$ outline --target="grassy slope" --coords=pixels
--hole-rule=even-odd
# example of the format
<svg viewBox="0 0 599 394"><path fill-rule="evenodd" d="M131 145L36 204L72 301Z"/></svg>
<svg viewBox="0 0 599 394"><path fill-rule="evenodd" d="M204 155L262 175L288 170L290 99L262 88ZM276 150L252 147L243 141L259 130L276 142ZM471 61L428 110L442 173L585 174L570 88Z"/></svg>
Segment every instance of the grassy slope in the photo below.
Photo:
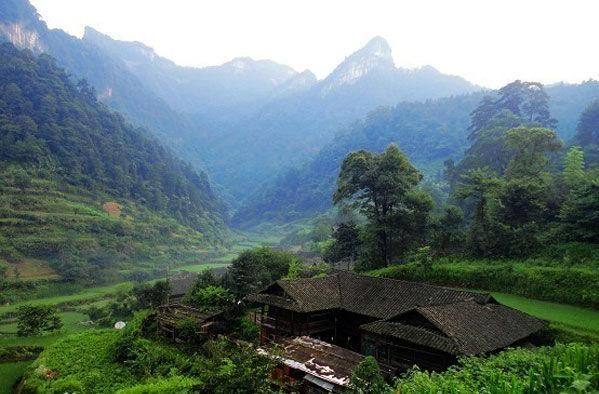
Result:
<svg viewBox="0 0 599 394"><path fill-rule="evenodd" d="M22 362L6 363L0 363L0 394L12 394L12 386L17 383L19 379L23 374L28 366L33 362L31 361L20 361Z"/></svg>
<svg viewBox="0 0 599 394"><path fill-rule="evenodd" d="M557 340L562 342L575 341L591 341L599 343L599 311L575 306L550 302L531 299L516 295L493 292L491 294L501 303L529 314L548 321L550 328L556 330Z"/></svg>
<svg viewBox="0 0 599 394"><path fill-rule="evenodd" d="M596 331L599 336L599 311L568 305L531 299L520 296L502 293L491 293L501 303L529 314L546 320L579 328Z"/></svg>

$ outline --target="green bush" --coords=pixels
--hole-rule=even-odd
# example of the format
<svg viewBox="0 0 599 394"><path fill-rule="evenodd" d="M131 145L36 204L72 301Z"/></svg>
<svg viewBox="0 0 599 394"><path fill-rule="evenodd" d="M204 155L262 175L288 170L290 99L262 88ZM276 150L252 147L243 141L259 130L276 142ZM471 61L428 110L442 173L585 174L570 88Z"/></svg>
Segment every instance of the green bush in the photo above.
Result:
<svg viewBox="0 0 599 394"><path fill-rule="evenodd" d="M349 393L360 394L378 394L391 393L391 387L387 385L379 367L374 357L368 356L361 362L358 365L352 372L350 383L350 388Z"/></svg>
<svg viewBox="0 0 599 394"><path fill-rule="evenodd" d="M489 358L477 357L467 357L460 360L459 364L442 373L426 372L416 369L407 374L396 382L396 391L401 394L418 393L454 394L465 393L557 393L595 392L599 387L599 345L574 344L559 344L553 347L545 347L532 350L524 349L509 349Z"/></svg>
<svg viewBox="0 0 599 394"><path fill-rule="evenodd" d="M222 393L269 393L271 384L269 379L272 368L271 360L257 353L253 347L238 344L225 339L209 341L191 353L187 346L181 348L148 337L146 330L148 314L139 314L124 330L95 330L69 336L46 348L29 368L26 374L26 386L23 392L58 393L70 392L91 393L150 393L154 392L169 393L199 392Z"/></svg>
<svg viewBox="0 0 599 394"><path fill-rule="evenodd" d="M195 392L201 387L201 383L199 379L178 375L173 375L166 378L152 378L143 383L134 386L129 388L122 389L117 391L116 394L140 394L163 393L169 393L174 394Z"/></svg>
<svg viewBox="0 0 599 394"><path fill-rule="evenodd" d="M412 263L391 266L370 272L371 275L390 278L424 282L446 286L503 292L544 300L599 308L599 271L583 266L561 267L549 263L541 265L538 261L527 262L504 260L474 260L458 262L448 259L439 259L426 269L422 269L422 264Z"/></svg>
<svg viewBox="0 0 599 394"><path fill-rule="evenodd" d="M195 307L205 312L212 313L221 311L232 306L235 300L233 294L228 290L220 286L209 285L203 288L194 288L190 294L186 296L186 302Z"/></svg>
<svg viewBox="0 0 599 394"><path fill-rule="evenodd" d="M17 308L16 314L17 322L17 336L31 336L40 335L45 332L55 331L62 327L62 322L57 312L57 308L53 306L43 305L24 305Z"/></svg>

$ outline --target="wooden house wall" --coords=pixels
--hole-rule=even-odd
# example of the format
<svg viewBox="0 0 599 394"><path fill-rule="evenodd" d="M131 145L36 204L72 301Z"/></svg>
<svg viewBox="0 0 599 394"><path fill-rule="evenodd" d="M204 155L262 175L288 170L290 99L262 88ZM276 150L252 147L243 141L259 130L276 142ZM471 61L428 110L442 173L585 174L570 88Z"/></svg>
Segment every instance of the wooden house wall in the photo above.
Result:
<svg viewBox="0 0 599 394"><path fill-rule="evenodd" d="M264 306L260 313L259 322L261 325L261 338L263 341L268 340L273 340L281 336L300 336L305 335L324 340L331 341L335 334L336 311L320 311L312 313L301 313L286 309L270 306Z"/></svg>
<svg viewBox="0 0 599 394"><path fill-rule="evenodd" d="M361 349L361 353L367 356L369 355L375 357L379 363L397 370L402 371L416 365L424 369L431 370L443 370L454 363L457 359L453 356L435 349L428 348L405 341L381 336L368 333L364 333L362 337Z"/></svg>
<svg viewBox="0 0 599 394"><path fill-rule="evenodd" d="M340 311L337 317L337 333L334 344L351 350L359 353L361 349L361 333L360 326L374 321L375 319L366 316L344 311Z"/></svg>

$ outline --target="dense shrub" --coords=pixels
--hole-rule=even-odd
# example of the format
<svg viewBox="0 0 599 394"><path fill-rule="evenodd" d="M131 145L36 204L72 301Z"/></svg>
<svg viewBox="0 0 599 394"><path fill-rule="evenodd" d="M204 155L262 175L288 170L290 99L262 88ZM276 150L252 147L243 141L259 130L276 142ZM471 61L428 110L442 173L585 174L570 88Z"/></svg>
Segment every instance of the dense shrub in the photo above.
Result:
<svg viewBox="0 0 599 394"><path fill-rule="evenodd" d="M511 293L538 299L599 308L599 271L582 266L561 267L550 264L540 265L517 261L474 260L458 262L448 259L440 259L424 270L422 264L412 263L392 266L369 272L375 276L415 281L420 281L440 285Z"/></svg>
<svg viewBox="0 0 599 394"><path fill-rule="evenodd" d="M236 393L273 393L271 380L269 379L273 365L270 359L258 353L253 347L236 343L224 339L207 342L204 348L204 357L197 360L195 373L201 378L202 386L200 392L221 394Z"/></svg>
<svg viewBox="0 0 599 394"><path fill-rule="evenodd" d="M121 393L184 393L189 392L212 393L269 393L271 384L269 378L272 365L269 359L257 353L253 347L224 339L206 341L202 346L191 347L187 345L179 347L154 337L156 328L153 324L153 314L139 312L124 330L95 330L69 336L46 348L28 369L24 392L62 393L66 392Z"/></svg>
<svg viewBox="0 0 599 394"><path fill-rule="evenodd" d="M151 378L142 383L134 385L136 386L123 389L117 391L116 394L137 394L160 393L185 393L197 391L200 386L200 379L177 375L173 375L165 378L161 377Z"/></svg>
<svg viewBox="0 0 599 394"><path fill-rule="evenodd" d="M538 348L533 350L523 349L510 349L488 358L470 357L461 359L459 364L442 373L429 373L416 369L397 381L396 386L397 393L453 393L540 393L593 392L599 389L599 345L559 344L553 347Z"/></svg>
<svg viewBox="0 0 599 394"><path fill-rule="evenodd" d="M59 316L58 316L56 307L44 305L24 305L17 308L16 316L17 320L17 336L30 336L39 335L43 333L57 330L62 327L62 322Z"/></svg>
<svg viewBox="0 0 599 394"><path fill-rule="evenodd" d="M186 297L186 302L195 307L207 313L212 313L221 311L232 306L234 302L234 297L230 291L220 286L209 285L203 288L197 288Z"/></svg>
<svg viewBox="0 0 599 394"><path fill-rule="evenodd" d="M387 384L376 361L373 356L368 356L361 362L358 365L352 372L350 383L350 393L360 394L373 393L383 393L390 392L391 388Z"/></svg>

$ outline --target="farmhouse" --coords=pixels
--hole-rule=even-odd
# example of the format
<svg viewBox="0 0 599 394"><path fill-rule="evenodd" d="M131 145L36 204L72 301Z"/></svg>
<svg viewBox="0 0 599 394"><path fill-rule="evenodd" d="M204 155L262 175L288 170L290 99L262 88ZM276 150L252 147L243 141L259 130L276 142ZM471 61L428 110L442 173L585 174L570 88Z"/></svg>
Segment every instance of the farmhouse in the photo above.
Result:
<svg viewBox="0 0 599 394"><path fill-rule="evenodd" d="M277 281L258 293L246 297L261 308L255 319L261 326L261 342L287 343L288 339L302 336L314 338L361 354L374 356L383 368L398 372L415 365L428 369L443 369L455 362L458 356L491 353L509 346L515 346L529 342L536 332L544 327L543 321L497 303L490 295L404 281L363 276L344 271L340 271L326 277Z"/></svg>

